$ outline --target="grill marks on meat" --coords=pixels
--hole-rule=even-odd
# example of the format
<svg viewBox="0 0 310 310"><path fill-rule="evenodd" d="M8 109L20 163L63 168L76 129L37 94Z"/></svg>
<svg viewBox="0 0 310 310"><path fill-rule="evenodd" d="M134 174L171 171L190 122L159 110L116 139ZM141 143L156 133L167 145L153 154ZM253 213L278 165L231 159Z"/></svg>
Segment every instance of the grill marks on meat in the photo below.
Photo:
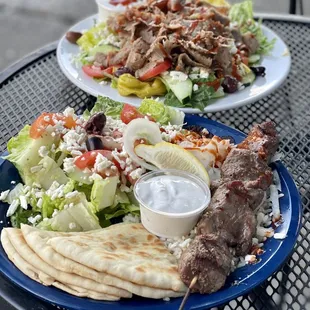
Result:
<svg viewBox="0 0 310 310"><path fill-rule="evenodd" d="M254 126L245 140L238 145L238 148L244 149L248 149L256 153L263 159L269 161L274 154L278 148L279 144L279 139L276 131L273 122L265 122Z"/></svg>
<svg viewBox="0 0 310 310"><path fill-rule="evenodd" d="M230 272L232 259L233 258L228 247L224 241L219 235L211 234L207 235L203 235L197 236L180 258L179 267L179 272L182 280L188 287L195 276L198 276L197 281L193 288L193 291L203 293L211 293L217 291L225 284L226 278Z"/></svg>
<svg viewBox="0 0 310 310"><path fill-rule="evenodd" d="M219 234L230 247L236 247L236 255L243 256L247 254L251 247L252 243L252 239L255 233L256 223L255 217L250 207L247 191L242 182L238 181L232 181L221 185L216 191L212 198L210 206L204 214L197 226L198 234Z"/></svg>
<svg viewBox="0 0 310 310"><path fill-rule="evenodd" d="M225 10L218 9L205 3L200 5L195 0L185 4L182 0L151 0L146 7L144 5L127 8L126 12L110 18L108 22L110 28L120 36L124 45L118 53L121 53L127 44L132 44L131 48L124 54L127 58L121 57L124 65L134 71L141 70L134 75L139 78L149 69L154 67L165 59L170 58L172 61L172 70L176 69L187 73L187 67L201 67L207 69L211 68L214 62L221 67L221 71L230 73L232 64L233 58L227 45L233 36L228 26L230 21ZM98 61L98 63L107 63L106 59L102 59L105 61ZM111 58L112 60L117 54Z"/></svg>
<svg viewBox="0 0 310 310"><path fill-rule="evenodd" d="M226 278L230 271L230 265L233 251L237 256L244 256L249 252L256 229L256 219L254 211L262 202L265 192L272 182L272 172L266 162L275 152L279 143L274 124L270 122L265 122L252 128L247 138L235 148L230 151L221 168L222 179L212 186L213 195L209 206L197 225L197 235L192 243L183 253L179 262L179 270L181 278L188 286L194 277L198 275L198 281L193 289L203 294L213 292L219 289L225 284Z"/></svg>
<svg viewBox="0 0 310 310"><path fill-rule="evenodd" d="M221 168L222 176L222 182L237 180L243 181L247 187L252 188L260 188L266 191L272 182L272 172L265 161L259 157L259 155L247 149L240 149L236 148L231 150L224 162Z"/></svg>

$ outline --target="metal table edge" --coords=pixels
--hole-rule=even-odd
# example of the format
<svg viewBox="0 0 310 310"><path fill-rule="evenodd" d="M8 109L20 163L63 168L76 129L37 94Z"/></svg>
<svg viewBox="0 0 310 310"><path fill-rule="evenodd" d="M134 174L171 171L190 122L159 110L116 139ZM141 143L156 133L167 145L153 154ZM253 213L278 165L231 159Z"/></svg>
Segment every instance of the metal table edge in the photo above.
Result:
<svg viewBox="0 0 310 310"><path fill-rule="evenodd" d="M17 61L10 65L1 72L0 73L0 85L2 85L7 80L21 70L26 66L27 66L33 62L38 60L40 58L52 52L57 48L58 40L57 40L42 47L30 53L21 59Z"/></svg>

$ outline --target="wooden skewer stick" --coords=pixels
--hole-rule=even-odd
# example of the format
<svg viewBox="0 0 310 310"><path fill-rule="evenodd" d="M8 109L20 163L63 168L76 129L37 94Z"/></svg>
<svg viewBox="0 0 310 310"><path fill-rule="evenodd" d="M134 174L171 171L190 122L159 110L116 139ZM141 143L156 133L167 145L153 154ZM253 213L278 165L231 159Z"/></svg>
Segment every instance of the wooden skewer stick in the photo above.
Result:
<svg viewBox="0 0 310 310"><path fill-rule="evenodd" d="M183 310L186 302L190 294L190 291L196 283L198 279L198 278L197 274L192 280L188 288L184 297L178 310Z"/></svg>

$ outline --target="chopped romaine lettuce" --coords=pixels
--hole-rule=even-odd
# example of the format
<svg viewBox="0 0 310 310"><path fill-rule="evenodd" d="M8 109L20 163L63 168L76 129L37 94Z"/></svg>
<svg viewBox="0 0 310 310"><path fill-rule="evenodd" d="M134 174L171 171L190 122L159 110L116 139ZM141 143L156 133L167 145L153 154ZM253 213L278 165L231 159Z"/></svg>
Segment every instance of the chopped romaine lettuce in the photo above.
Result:
<svg viewBox="0 0 310 310"><path fill-rule="evenodd" d="M77 44L83 49L81 50L88 52L93 48L102 40L110 34L108 32L105 36L104 34L107 27L105 23L100 23L91 28L87 31L77 40Z"/></svg>
<svg viewBox="0 0 310 310"><path fill-rule="evenodd" d="M45 156L38 164L39 167L42 166L41 169L34 173L34 181L39 184L46 190L50 188L54 181L61 185L62 184L66 184L69 180L69 179L64 172L57 164L53 159L48 156Z"/></svg>
<svg viewBox="0 0 310 310"><path fill-rule="evenodd" d="M141 104L141 105L138 110L143 114L152 116L156 121L163 125L165 125L169 123L175 125L181 125L184 123L184 119L185 115L182 111L177 110L168 106L166 106L161 102L155 100L149 99L144 99Z"/></svg>
<svg viewBox="0 0 310 310"><path fill-rule="evenodd" d="M12 226L16 228L20 228L21 224L29 224L28 219L30 217L34 217L41 214L40 213L40 212L32 210L26 210L20 207L17 210L10 218Z"/></svg>
<svg viewBox="0 0 310 310"><path fill-rule="evenodd" d="M96 229L100 229L99 221L97 217L94 212L94 208L90 202L88 202L84 194L80 193L70 198L57 198L53 200L49 196L44 196L45 201L43 202L42 213L47 212L50 214L53 209L54 216L43 221L38 225L40 228L58 231L84 231ZM54 209L59 210L59 212L55 212ZM44 202L47 204L45 206ZM45 213L43 215L44 218Z"/></svg>
<svg viewBox="0 0 310 310"><path fill-rule="evenodd" d="M263 34L262 27L261 29L262 19L257 22L254 20L253 11L253 5L252 0L244 0L246 1L232 5L232 6L229 12L229 17L231 21L237 23L240 28L241 33L244 34L248 32L252 33L255 36L259 43L259 47L255 54L265 55L269 53L273 49L276 39L268 41L267 37Z"/></svg>
<svg viewBox="0 0 310 310"><path fill-rule="evenodd" d="M100 222L106 220L110 220L114 218L116 218L123 215L129 214L129 213L133 215L140 215L140 209L138 206L131 204L121 204L121 203L114 207L109 207L102 210L102 211L97 214L100 220Z"/></svg>
<svg viewBox="0 0 310 310"><path fill-rule="evenodd" d="M108 177L104 179L96 179L94 182L91 193L91 203L96 207L96 211L98 212L108 207L113 205L116 190L118 181L118 176L114 176L116 177Z"/></svg>
<svg viewBox="0 0 310 310"><path fill-rule="evenodd" d="M91 111L86 110L83 115L83 119L87 119L92 115L98 112L104 112L106 116L109 116L113 118L118 119L120 116L123 106L123 104L119 102L113 100L107 97L98 96L97 100L94 106L91 110Z"/></svg>
<svg viewBox="0 0 310 310"><path fill-rule="evenodd" d="M216 77L211 73L208 78L198 78L192 79L193 85L199 88L193 90L191 97L192 98L188 98L182 102L179 101L172 91L169 91L165 98L164 104L176 107L187 108L187 107L200 109L202 112L209 103L211 99L218 98L224 96L223 88L222 90L221 86L216 92L213 87L208 85L208 83L216 81Z"/></svg>
<svg viewBox="0 0 310 310"><path fill-rule="evenodd" d="M53 137L46 133L41 138L35 139L30 138L29 134L30 126L26 125L19 133L17 136L10 139L7 146L9 152L9 156L3 157L11 162L12 162L17 169L25 185L31 185L35 180L36 176L31 168L37 167L42 158L38 152L40 147L44 145L47 149L51 149L52 144L57 144L58 136Z"/></svg>

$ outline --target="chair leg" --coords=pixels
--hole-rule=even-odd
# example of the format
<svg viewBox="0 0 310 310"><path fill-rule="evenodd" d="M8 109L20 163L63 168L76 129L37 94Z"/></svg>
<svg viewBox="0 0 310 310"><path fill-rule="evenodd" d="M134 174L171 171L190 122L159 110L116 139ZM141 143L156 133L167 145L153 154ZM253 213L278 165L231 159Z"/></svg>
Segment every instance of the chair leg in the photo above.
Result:
<svg viewBox="0 0 310 310"><path fill-rule="evenodd" d="M301 16L302 15L304 14L303 5L303 0L299 0L300 12Z"/></svg>
<svg viewBox="0 0 310 310"><path fill-rule="evenodd" d="M296 14L296 1L298 0L290 0L290 4L289 11L290 14Z"/></svg>

